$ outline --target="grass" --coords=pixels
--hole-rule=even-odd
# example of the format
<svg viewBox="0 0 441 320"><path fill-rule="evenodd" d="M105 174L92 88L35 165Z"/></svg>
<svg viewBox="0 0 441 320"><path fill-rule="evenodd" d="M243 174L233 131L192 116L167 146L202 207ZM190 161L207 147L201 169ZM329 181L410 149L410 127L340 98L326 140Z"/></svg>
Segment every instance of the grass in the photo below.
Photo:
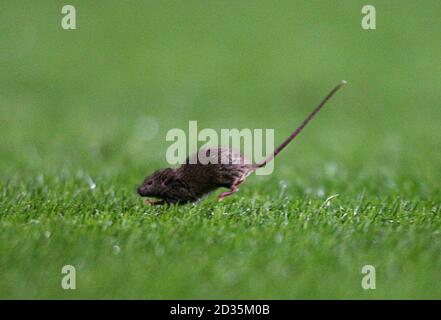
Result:
<svg viewBox="0 0 441 320"><path fill-rule="evenodd" d="M1 6L0 62L0 298L58 298L133 298L137 299L194 298L291 299L298 298L403 299L441 298L441 164L440 45L435 41L441 33L440 2L427 0L425 6L409 2L373 1L377 11L377 31L364 31L360 27L362 1L246 1L227 3L219 1L151 2L144 3L109 1L100 4L76 0L78 30L64 31L60 26L62 2L5 1ZM188 120L197 120L200 128L274 128L277 143L282 140L341 78L350 82L290 147L279 155L272 176L250 176L237 194L218 204L212 196L197 204L178 207L147 207L135 193L136 186L153 170L165 166L166 132L173 127L187 130ZM61 289L62 265L76 266L77 290ZM361 268L368 264L376 266L376 290L363 290Z"/></svg>

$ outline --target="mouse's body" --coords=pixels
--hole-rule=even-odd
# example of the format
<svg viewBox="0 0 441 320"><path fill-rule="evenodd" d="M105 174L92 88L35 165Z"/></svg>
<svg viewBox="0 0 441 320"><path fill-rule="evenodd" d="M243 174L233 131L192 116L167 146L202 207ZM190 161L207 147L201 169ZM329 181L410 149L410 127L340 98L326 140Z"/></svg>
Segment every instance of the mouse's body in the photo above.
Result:
<svg viewBox="0 0 441 320"><path fill-rule="evenodd" d="M343 81L333 89L308 116L294 132L263 161L257 164L253 164L245 157L238 152L224 147L216 147L203 149L188 158L185 163L176 169L168 168L159 170L146 178L143 183L138 189L138 193L144 197L153 197L161 200L148 203L152 204L184 204L190 202L195 202L211 192L221 187L229 188L229 191L221 193L218 198L220 200L238 191L238 187L250 173L264 166L269 162L297 136L314 116L323 106L346 82Z"/></svg>
<svg viewBox="0 0 441 320"><path fill-rule="evenodd" d="M166 203L171 204L175 203L182 204L196 201L213 191L221 187L228 188L231 190L220 195L219 199L237 191L237 186L244 181L246 177L255 169L255 166L245 157L235 150L223 147L214 147L203 149L187 159L185 163L178 168L174 169L169 168L160 170L145 179L144 183L138 188L138 193L142 196L158 198L162 200L151 204L159 204Z"/></svg>

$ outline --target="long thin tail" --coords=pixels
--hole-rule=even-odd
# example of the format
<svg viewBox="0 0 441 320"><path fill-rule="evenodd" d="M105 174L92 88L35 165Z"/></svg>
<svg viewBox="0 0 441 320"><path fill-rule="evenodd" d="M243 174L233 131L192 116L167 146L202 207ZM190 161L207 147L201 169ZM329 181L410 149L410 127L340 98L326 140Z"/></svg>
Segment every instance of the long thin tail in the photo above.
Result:
<svg viewBox="0 0 441 320"><path fill-rule="evenodd" d="M335 93L343 86L347 83L345 80L342 80L318 105L308 116L294 132L278 147L274 151L273 153L260 163L255 165L255 169L260 168L264 166L272 160L300 133L309 122L320 110Z"/></svg>

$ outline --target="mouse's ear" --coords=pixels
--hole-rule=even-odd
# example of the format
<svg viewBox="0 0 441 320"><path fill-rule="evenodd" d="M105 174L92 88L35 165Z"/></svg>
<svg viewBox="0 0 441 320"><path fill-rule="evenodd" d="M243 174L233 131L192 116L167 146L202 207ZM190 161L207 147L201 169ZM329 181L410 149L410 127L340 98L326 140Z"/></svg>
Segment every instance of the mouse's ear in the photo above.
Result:
<svg viewBox="0 0 441 320"><path fill-rule="evenodd" d="M171 183L174 179L173 169L168 168L164 170L162 177L161 182L163 185L167 185Z"/></svg>
<svg viewBox="0 0 441 320"><path fill-rule="evenodd" d="M166 186L170 184L174 179L174 177L172 176L168 176L170 177L166 177L162 182L162 184Z"/></svg>

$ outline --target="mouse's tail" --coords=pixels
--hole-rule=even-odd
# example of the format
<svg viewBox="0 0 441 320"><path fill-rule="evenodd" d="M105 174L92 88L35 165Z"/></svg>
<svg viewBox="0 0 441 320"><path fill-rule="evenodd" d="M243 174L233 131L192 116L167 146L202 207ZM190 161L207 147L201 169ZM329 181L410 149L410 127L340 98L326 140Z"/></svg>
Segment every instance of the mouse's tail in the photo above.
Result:
<svg viewBox="0 0 441 320"><path fill-rule="evenodd" d="M264 166L272 160L300 133L309 122L320 110L333 95L343 86L347 83L345 80L342 80L319 104L308 116L294 132L280 145L274 150L274 152L261 162L255 165L254 168L256 169L260 168Z"/></svg>

